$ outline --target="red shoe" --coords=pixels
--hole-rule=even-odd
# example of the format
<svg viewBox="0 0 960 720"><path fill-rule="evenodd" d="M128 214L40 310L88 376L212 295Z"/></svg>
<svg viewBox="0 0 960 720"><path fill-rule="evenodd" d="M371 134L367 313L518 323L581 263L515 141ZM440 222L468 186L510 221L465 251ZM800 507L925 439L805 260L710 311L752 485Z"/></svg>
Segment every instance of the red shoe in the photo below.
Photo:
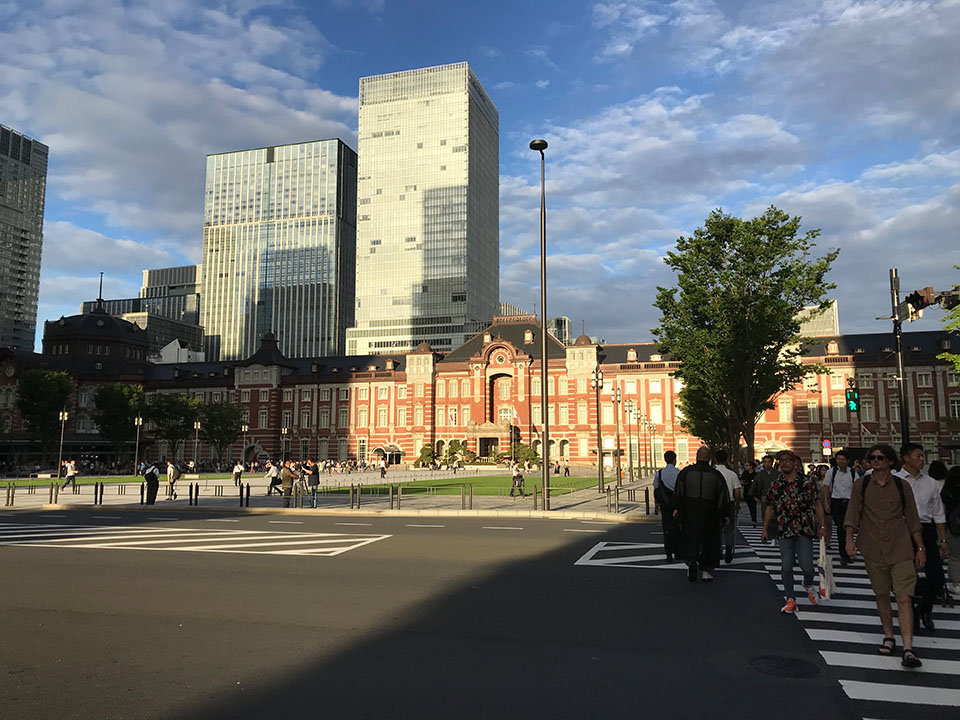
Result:
<svg viewBox="0 0 960 720"><path fill-rule="evenodd" d="M797 607L796 603L794 599L788 599L785 604L781 609L781 613L786 614L792 614L796 613Z"/></svg>

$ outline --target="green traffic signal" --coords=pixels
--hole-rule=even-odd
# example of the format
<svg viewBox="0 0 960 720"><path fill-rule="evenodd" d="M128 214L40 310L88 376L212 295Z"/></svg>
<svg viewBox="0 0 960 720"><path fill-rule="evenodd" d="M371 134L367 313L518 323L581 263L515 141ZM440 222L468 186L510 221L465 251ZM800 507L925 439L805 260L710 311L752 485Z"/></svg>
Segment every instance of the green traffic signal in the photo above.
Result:
<svg viewBox="0 0 960 720"><path fill-rule="evenodd" d="M846 402L848 411L855 412L859 412L859 393L857 389L846 389Z"/></svg>

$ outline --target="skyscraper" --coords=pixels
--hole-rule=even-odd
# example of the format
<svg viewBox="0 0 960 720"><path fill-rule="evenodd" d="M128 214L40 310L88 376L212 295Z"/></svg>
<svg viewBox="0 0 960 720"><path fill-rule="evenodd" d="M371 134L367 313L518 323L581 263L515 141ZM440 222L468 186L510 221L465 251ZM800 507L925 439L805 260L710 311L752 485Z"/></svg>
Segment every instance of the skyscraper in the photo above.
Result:
<svg viewBox="0 0 960 720"><path fill-rule="evenodd" d="M242 359L254 354L266 332L274 332L285 357L296 358L343 354L345 330L353 323L357 154L338 139L318 141L208 155L207 159L201 280L201 324L204 328L206 359Z"/></svg>
<svg viewBox="0 0 960 720"><path fill-rule="evenodd" d="M33 350L37 315L42 245L48 147L5 126L0 125L0 347Z"/></svg>
<svg viewBox="0 0 960 720"><path fill-rule="evenodd" d="M425 340L436 350L452 350L492 319L499 297L499 221L498 112L466 62L453 64L361 78L359 91L356 326L347 331L347 354L387 353L412 349Z"/></svg>

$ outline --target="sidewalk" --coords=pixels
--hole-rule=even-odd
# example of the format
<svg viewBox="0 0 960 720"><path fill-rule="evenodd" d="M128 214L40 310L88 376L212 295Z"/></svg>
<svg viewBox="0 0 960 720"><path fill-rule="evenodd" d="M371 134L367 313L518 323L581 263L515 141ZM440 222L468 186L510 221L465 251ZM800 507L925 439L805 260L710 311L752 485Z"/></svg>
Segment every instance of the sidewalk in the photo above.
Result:
<svg viewBox="0 0 960 720"><path fill-rule="evenodd" d="M104 483L101 505L95 504L94 485L83 485L55 493L56 505L50 502L50 486L18 487L13 497L13 505L2 510L107 509L131 511L146 510L154 514L169 512L200 512L345 515L503 517L555 517L630 522L654 521L652 491L650 495L650 515L646 514L644 487L649 487L648 480L622 485L618 491L611 485L609 496L600 494L595 487L552 496L550 511L543 511L542 494L538 491L536 511L532 493L533 483L526 484L527 496L523 498L505 495L470 495L470 476L463 476L464 486L462 494L434 494L407 490L401 494L394 493L392 510L390 496L385 488L363 487L360 493L353 493L353 508L349 492L329 492L335 488L352 484L373 485L379 482L379 477L369 473L322 478L327 484L321 485L317 509L312 509L310 495L298 499L303 507L283 508L283 497L266 495L267 484L259 477L250 483L249 507L246 506L246 482L242 501L240 489L227 480L193 481L194 487L199 486L199 498L195 506L190 505L190 483L182 479L177 485L177 500L167 499L167 485L162 481L156 504L151 507L140 503L140 483ZM563 487L562 478L551 476L551 487ZM430 489L428 479L423 481L424 489ZM9 497L3 482L4 497ZM298 498L290 497L292 506Z"/></svg>

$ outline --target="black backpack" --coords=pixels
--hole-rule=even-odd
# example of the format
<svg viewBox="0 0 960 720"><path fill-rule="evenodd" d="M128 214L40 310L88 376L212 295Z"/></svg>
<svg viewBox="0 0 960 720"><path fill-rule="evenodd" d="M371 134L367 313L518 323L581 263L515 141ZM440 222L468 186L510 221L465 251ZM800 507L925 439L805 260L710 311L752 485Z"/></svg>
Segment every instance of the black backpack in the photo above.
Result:
<svg viewBox="0 0 960 720"><path fill-rule="evenodd" d="M906 505L902 479L897 475L892 475L900 497L901 503L901 514L905 516L905 511ZM866 489L872 475L867 475L863 477L863 481L861 485L861 518L865 500Z"/></svg>

